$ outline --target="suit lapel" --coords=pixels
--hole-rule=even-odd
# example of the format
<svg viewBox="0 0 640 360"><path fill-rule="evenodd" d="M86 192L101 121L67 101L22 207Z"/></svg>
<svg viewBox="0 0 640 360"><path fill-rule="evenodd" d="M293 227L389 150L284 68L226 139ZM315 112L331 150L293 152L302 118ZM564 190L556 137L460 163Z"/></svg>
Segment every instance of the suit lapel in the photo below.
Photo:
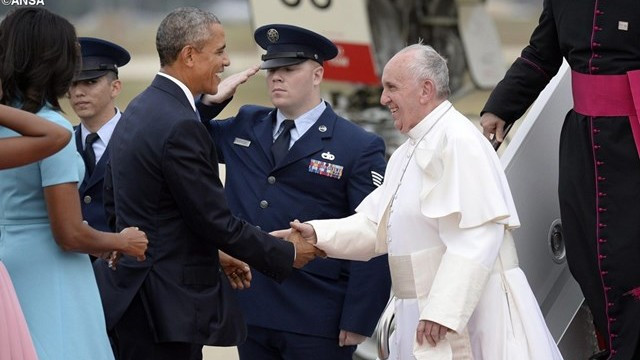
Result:
<svg viewBox="0 0 640 360"><path fill-rule="evenodd" d="M273 143L273 139L272 130L276 112L277 111L273 110L266 116L258 121L254 127L254 135L259 144L266 156L269 160L272 168L274 164L271 152L271 147Z"/></svg>
<svg viewBox="0 0 640 360"><path fill-rule="evenodd" d="M99 161L97 163L92 174L88 179L85 174L85 179L83 183L84 188L82 190L89 189L97 183L103 180L106 168L106 164L109 159L109 146L107 146Z"/></svg>
<svg viewBox="0 0 640 360"><path fill-rule="evenodd" d="M83 153L82 138L81 130L81 126L79 125L78 125L74 127L75 138L76 148L77 146L77 151L81 154Z"/></svg>
<svg viewBox="0 0 640 360"><path fill-rule="evenodd" d="M86 170L86 160L84 157L84 151L82 141L82 134L81 127L82 126L78 125L75 128L75 137L76 147L78 152L81 156L83 159L85 164L85 168L84 177L79 188L79 192L82 193L86 190L89 179Z"/></svg>
<svg viewBox="0 0 640 360"><path fill-rule="evenodd" d="M336 115L328 105L327 107L320 117L314 124L301 138L296 141L282 161L274 167L274 171L280 169L321 150L324 148L324 139L331 138L334 130L336 119Z"/></svg>

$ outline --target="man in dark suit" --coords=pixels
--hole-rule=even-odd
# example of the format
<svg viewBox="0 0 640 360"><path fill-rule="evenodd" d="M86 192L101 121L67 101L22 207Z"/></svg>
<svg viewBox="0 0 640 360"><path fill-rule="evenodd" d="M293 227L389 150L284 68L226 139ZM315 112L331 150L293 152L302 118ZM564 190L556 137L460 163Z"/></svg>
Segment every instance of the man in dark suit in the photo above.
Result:
<svg viewBox="0 0 640 360"><path fill-rule="evenodd" d="M220 157L227 167L225 189L231 210L235 215L268 231L285 228L295 219L302 221L351 215L362 199L382 183L385 166L383 139L336 115L319 93L324 71L323 62L337 56L337 48L331 41L316 33L295 26L274 24L261 27L254 32L257 43L266 50L261 68L267 70L267 83L274 108L249 105L241 108L235 117L221 121L212 120L208 124ZM249 325L248 340L238 348L241 359L351 359L356 345L371 335L389 296L390 280L386 256L365 263L330 259L318 259L292 274L283 284L277 285L259 273L253 276L251 288L238 293L243 312ZM201 106L203 119L216 115L213 111L206 113L204 104L222 100L205 97Z"/></svg>
<svg viewBox="0 0 640 360"><path fill-rule="evenodd" d="M103 231L109 231L103 205L103 182L106 166L109 159L109 144L113 131L121 116L120 110L116 107L114 102L121 90L122 83L118 78L118 68L128 63L130 59L129 53L123 48L113 43L98 38L80 37L79 41L82 54L82 68L80 73L75 77L68 93L70 105L79 118L81 122L75 129L75 139L78 152L82 155L85 162L85 176L79 188L83 217L88 224L96 229Z"/></svg>
<svg viewBox="0 0 640 360"><path fill-rule="evenodd" d="M149 244L146 262L140 263L128 257L121 259L115 272L100 258L94 265L105 311L107 326L112 332L119 359L188 359L195 353L201 354L202 345L235 345L243 341L246 334L245 324L228 281L220 268L219 249L246 262L276 281L281 281L290 274L292 266L301 267L314 257L314 251L308 243L291 243L272 237L253 226L232 216L226 202L218 172L218 164L214 145L204 126L200 122L195 109L194 96L204 93L216 94L220 80L219 75L229 63L223 27L213 14L194 8L182 8L172 11L160 24L156 39L161 68L151 85L130 103L113 134L110 165L107 170L105 191L113 200L117 230L134 223L148 234Z"/></svg>

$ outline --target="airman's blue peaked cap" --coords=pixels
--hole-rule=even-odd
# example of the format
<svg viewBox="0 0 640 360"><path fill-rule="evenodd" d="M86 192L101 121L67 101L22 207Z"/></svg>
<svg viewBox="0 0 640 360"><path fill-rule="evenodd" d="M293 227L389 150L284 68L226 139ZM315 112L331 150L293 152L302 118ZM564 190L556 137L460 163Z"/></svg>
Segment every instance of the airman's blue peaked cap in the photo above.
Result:
<svg viewBox="0 0 640 360"><path fill-rule="evenodd" d="M260 69L271 69L301 63L309 59L313 60L321 64L325 61L333 58L338 54L338 50L336 46L332 41L321 35L314 32L297 26L282 24L270 24L259 27L254 33L255 40L260 47L267 51L262 57L263 62Z"/></svg>
<svg viewBox="0 0 640 360"><path fill-rule="evenodd" d="M129 52L122 47L118 45L105 40L89 37L79 37L79 42L81 47L82 59L82 67L81 71L74 79L74 81L87 80L100 77L111 71L118 73L118 68L128 63L131 58Z"/></svg>

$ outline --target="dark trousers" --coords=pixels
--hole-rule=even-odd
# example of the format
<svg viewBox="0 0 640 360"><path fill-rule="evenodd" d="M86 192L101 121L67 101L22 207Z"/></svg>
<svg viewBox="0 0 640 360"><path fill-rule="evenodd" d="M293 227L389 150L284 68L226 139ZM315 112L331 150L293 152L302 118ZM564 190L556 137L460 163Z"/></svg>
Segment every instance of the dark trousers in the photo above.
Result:
<svg viewBox="0 0 640 360"><path fill-rule="evenodd" d="M149 320L139 295L136 295L126 312L110 334L116 359L121 360L159 360L202 359L202 345L196 344L177 342L156 342L153 333Z"/></svg>
<svg viewBox="0 0 640 360"><path fill-rule="evenodd" d="M320 337L275 330L254 326L248 326L248 336L246 342L238 347L239 356L241 360L298 360L302 359L309 360L351 360L356 347L352 346L338 347L338 339Z"/></svg>

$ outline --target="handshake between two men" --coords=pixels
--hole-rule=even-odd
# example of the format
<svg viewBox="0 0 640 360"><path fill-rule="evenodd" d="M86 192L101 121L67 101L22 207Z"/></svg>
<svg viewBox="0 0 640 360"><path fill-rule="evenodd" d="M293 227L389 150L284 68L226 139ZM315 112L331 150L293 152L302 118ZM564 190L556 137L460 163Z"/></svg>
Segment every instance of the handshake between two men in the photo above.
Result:
<svg viewBox="0 0 640 360"><path fill-rule="evenodd" d="M315 232L312 226L308 224L301 223L297 220L290 223L291 227L290 229L277 230L269 233L274 236L292 242L295 248L295 258L292 266L296 268L301 268L317 257L326 257L325 253L314 246L317 240ZM219 251L220 264L233 289L242 289L250 287L252 277L249 265L242 261L232 257L221 251Z"/></svg>

